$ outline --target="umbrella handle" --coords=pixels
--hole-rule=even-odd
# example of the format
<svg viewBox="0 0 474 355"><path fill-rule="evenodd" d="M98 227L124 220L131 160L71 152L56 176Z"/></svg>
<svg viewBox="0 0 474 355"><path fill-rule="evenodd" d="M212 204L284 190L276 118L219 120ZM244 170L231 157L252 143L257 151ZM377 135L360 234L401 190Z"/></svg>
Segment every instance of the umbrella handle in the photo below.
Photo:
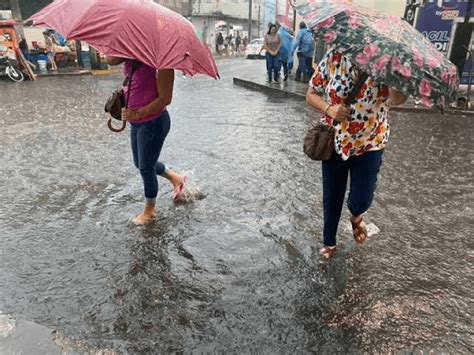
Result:
<svg viewBox="0 0 474 355"><path fill-rule="evenodd" d="M108 122L107 124L109 129L113 132L119 133L120 132L124 130L126 126L127 121L122 121L122 126L118 128L113 127L112 122L112 118L109 118Z"/></svg>
<svg viewBox="0 0 474 355"><path fill-rule="evenodd" d="M356 82L353 89L352 90L348 95L345 102L345 105L348 106L355 103L356 101L356 96L365 82L369 76L366 72L362 72Z"/></svg>

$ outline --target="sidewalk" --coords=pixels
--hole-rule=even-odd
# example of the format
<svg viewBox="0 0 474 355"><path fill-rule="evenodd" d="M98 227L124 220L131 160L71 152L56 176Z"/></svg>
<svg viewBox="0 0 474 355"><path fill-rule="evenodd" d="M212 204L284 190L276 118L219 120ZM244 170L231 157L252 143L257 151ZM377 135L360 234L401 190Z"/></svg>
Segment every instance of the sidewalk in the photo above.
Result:
<svg viewBox="0 0 474 355"><path fill-rule="evenodd" d="M253 75L237 77L232 78L234 85L240 86L248 89L262 92L273 95L278 95L284 97L293 98L299 100L305 100L306 94L308 87L308 83L304 82L297 82L294 80L294 76L291 75L286 82L274 83L270 84L266 82L266 76L262 74L257 76ZM426 112L439 113L440 111L436 109L430 109L417 104L412 98L409 98L405 104L398 106L394 106L391 110L401 112ZM469 116L474 116L474 109L464 110L449 108L444 111L445 114L455 114Z"/></svg>

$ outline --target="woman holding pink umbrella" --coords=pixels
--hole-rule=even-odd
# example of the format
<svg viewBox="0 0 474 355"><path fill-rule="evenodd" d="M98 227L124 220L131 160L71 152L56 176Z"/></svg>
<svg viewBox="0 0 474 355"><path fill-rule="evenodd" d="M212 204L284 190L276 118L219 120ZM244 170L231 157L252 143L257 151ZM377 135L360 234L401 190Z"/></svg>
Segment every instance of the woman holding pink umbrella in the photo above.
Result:
<svg viewBox="0 0 474 355"><path fill-rule="evenodd" d="M143 63L133 60L126 60L121 58L108 56L106 61L110 65L117 65L124 62L124 74L130 80L130 89L127 85L124 89L125 95L128 99L128 108L122 109L122 119L128 121L131 125L131 145L134 164L140 172L144 184L145 204L143 212L133 218L132 222L138 225L143 225L151 223L156 215L155 210L158 187L157 175L163 176L173 184L173 197L175 201L179 199L184 191L187 180L187 176L180 175L168 168L158 160L166 137L170 129L170 117L166 107L172 102L174 79L174 70L170 69L164 70L157 70Z"/></svg>
<svg viewBox="0 0 474 355"><path fill-rule="evenodd" d="M180 15L150 0L95 0L91 1L57 0L31 17L35 25L53 28L70 40L80 40L86 42L97 50L107 55L109 65L117 65L124 62L124 74L131 78L130 89L124 88L126 98L129 92L128 108L123 110L122 118L131 123L131 140L134 162L143 177L146 202L143 212L132 220L137 224L149 224L155 216L155 207L158 188L157 174L165 177L173 183L174 191L173 196L177 200L183 193L187 178L174 172L158 161L162 146L170 128L170 118L166 107L172 102L174 79L174 70L178 70L189 76L204 74L216 79L219 77L217 67L210 51L199 39L192 23ZM136 70L132 75L134 65Z"/></svg>

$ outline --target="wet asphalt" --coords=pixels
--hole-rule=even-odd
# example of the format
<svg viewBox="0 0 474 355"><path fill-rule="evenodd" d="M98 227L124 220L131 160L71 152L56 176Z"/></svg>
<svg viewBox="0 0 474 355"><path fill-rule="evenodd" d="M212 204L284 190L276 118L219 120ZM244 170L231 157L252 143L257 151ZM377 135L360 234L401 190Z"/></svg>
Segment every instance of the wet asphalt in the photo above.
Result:
<svg viewBox="0 0 474 355"><path fill-rule="evenodd" d="M217 82L207 78L186 79L178 75L171 107L172 128L163 148L162 160L172 168L190 175L192 185L206 196L190 204L173 204L170 185L161 179L156 222L150 226L136 228L128 220L141 209L143 201L141 180L132 163L127 132L116 134L107 130L103 105L110 92L120 85L120 75L43 78L39 81L14 84L1 79L0 220L0 351L7 354L19 349L26 340L11 340L16 328L28 334L38 327L64 348L95 353L105 349L123 354L190 353L389 353L394 351L468 353L474 352L472 295L474 203L474 150L472 118L431 113L391 113L391 141L386 150L375 201L366 219L381 230L362 247L356 247L347 226L348 212L344 212L338 235L340 253L328 263L320 264L317 252L322 243L321 166L303 156L302 137L314 114L303 102L246 90L232 85L232 76L264 75L264 62L234 59L218 61L222 79Z"/></svg>

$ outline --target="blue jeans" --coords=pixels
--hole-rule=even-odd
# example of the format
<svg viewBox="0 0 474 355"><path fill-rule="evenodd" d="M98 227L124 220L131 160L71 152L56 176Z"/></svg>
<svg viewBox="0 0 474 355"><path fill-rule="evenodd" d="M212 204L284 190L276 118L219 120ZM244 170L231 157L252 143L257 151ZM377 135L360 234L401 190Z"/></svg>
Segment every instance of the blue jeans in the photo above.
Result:
<svg viewBox="0 0 474 355"><path fill-rule="evenodd" d="M281 61L281 65L283 69L283 74L285 78L288 77L290 68L288 62Z"/></svg>
<svg viewBox="0 0 474 355"><path fill-rule="evenodd" d="M336 245L336 235L345 195L348 176L350 172L350 190L348 198L348 207L352 215L357 216L367 211L372 203L376 187L377 177L379 171L382 164L383 150L367 152L358 156L351 156L346 162L334 151L332 157L328 160L322 162L323 192L324 226L324 246L332 246Z"/></svg>
<svg viewBox="0 0 474 355"><path fill-rule="evenodd" d="M314 70L312 66L312 57L306 57L302 52L298 52L297 54L298 60L298 65L295 77L296 77L297 81L302 79L302 73L303 75L303 79L309 81L313 74Z"/></svg>
<svg viewBox="0 0 474 355"><path fill-rule="evenodd" d="M281 65L279 56L274 56L267 52L266 55L266 65L268 77L268 81L272 81L272 72L275 81L279 80L280 70L280 65Z"/></svg>
<svg viewBox="0 0 474 355"><path fill-rule="evenodd" d="M157 175L164 175L166 171L166 167L162 162L158 161L164 141L170 130L170 116L166 110L155 119L151 121L143 123L131 123L131 142L134 164L139 170L144 184L144 191L147 204L154 204L158 191L158 182Z"/></svg>

